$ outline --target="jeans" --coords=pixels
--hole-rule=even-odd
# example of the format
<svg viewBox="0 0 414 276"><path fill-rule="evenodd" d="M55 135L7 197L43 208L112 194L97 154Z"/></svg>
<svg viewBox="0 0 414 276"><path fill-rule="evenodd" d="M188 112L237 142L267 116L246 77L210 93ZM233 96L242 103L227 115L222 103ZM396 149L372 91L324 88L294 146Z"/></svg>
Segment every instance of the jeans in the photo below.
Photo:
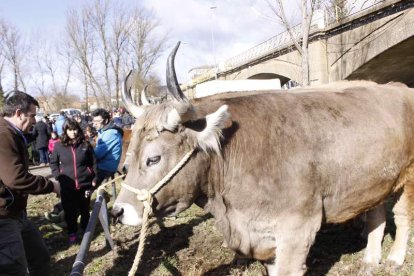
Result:
<svg viewBox="0 0 414 276"><path fill-rule="evenodd" d="M46 276L50 275L50 257L47 248L41 235L38 229L33 222L28 219L23 212L20 218L0 218L0 275L5 275L9 276L14 275L19 276L23 275L38 276Z"/></svg>
<svg viewBox="0 0 414 276"><path fill-rule="evenodd" d="M81 227L84 233L89 222L90 214L90 197L85 197L85 189L76 190L68 189L61 185L61 200L65 216L65 220L67 224L68 235L69 234L77 233L78 227L77 221L80 214L81 217Z"/></svg>
<svg viewBox="0 0 414 276"><path fill-rule="evenodd" d="M45 164L49 163L48 148L46 147L44 148L42 148L38 149L39 154L40 158L40 163L45 163Z"/></svg>

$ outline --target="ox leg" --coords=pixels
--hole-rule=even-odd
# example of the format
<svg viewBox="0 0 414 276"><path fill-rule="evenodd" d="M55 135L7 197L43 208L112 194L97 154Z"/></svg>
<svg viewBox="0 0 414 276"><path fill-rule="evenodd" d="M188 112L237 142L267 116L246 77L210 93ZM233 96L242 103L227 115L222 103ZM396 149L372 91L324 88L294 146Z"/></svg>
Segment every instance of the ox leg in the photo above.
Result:
<svg viewBox="0 0 414 276"><path fill-rule="evenodd" d="M382 243L386 221L386 214L385 205L381 204L373 209L366 213L366 229L368 236L367 240L367 245L364 256L363 261L363 265L360 272L360 275L371 275L376 267L378 266L381 260L382 250Z"/></svg>
<svg viewBox="0 0 414 276"><path fill-rule="evenodd" d="M393 209L394 216L394 220L396 227L396 233L395 240L389 254L387 258L387 268L390 270L395 270L399 268L403 264L405 257L406 253L410 227L411 217L410 203L408 199L409 197L405 190L399 198L396 203ZM406 187L403 189L410 189L411 187L404 186Z"/></svg>
<svg viewBox="0 0 414 276"><path fill-rule="evenodd" d="M267 271L269 276L297 276L304 275L306 271L306 261L309 250L314 241L317 232L321 227L322 214L311 217L298 219L290 217L284 221L290 221L284 225L279 229L276 240L277 241L276 254L276 262L271 264L266 264Z"/></svg>

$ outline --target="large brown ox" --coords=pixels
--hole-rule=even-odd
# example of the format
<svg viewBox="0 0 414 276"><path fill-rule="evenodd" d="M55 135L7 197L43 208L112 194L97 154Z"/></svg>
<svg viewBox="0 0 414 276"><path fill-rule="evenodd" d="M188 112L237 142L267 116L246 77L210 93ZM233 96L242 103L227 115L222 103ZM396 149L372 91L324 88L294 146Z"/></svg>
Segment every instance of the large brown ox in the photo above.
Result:
<svg viewBox="0 0 414 276"><path fill-rule="evenodd" d="M387 260L390 265L401 266L405 257L414 197L414 90L401 85L380 85L370 82L343 82L325 87L298 90L294 93L266 93L244 96L212 97L199 99L191 103L184 96L177 83L173 63L178 44L168 59L167 78L169 90L178 101L143 107L132 104L129 90L124 89L123 96L129 110L137 118L129 150L130 169L112 212L122 223L140 226L143 212L143 205L129 187L148 190L167 174L189 151L195 150L188 161L166 186L157 192L152 206L156 216L175 215L189 207L194 202L213 214L216 220L216 227L222 232L229 247L243 254L266 262L269 275L304 275L307 254L322 223L341 223L368 210L368 243L364 258L365 268L378 265L381 259L381 245L385 222L385 214L382 203L390 194L395 193L398 200L394 208L396 231L396 239Z"/></svg>

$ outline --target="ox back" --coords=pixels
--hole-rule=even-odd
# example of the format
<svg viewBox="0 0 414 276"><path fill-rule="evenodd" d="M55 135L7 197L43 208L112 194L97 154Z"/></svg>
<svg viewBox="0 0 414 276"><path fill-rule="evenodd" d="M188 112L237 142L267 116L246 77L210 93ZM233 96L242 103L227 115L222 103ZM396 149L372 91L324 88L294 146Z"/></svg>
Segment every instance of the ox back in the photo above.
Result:
<svg viewBox="0 0 414 276"><path fill-rule="evenodd" d="M200 111L200 118L214 111L221 105L228 104L233 126L223 130L224 139L223 156L213 155L210 176L216 184L225 186L226 195L234 194L235 198L244 198L234 203L233 207L243 209L247 206L260 206L254 203L262 201L275 207L287 206L301 213L306 213L310 206L307 198L311 195L324 206L324 221L331 223L344 222L380 202L401 183L397 182L398 178L411 164L414 159L414 90L391 86L370 85L348 88L341 91L288 94L266 94L249 97L235 97L211 102L208 98L195 104Z"/></svg>

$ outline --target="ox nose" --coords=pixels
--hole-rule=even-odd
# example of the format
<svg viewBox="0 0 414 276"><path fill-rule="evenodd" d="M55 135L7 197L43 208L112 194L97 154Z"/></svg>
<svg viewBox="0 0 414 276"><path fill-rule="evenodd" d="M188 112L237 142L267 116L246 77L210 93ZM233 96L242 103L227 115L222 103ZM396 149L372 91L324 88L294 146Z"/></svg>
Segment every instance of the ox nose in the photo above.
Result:
<svg viewBox="0 0 414 276"><path fill-rule="evenodd" d="M116 218L115 219L119 217L123 214L124 210L123 208L116 206L114 206L111 211L110 214L111 212L112 217Z"/></svg>

